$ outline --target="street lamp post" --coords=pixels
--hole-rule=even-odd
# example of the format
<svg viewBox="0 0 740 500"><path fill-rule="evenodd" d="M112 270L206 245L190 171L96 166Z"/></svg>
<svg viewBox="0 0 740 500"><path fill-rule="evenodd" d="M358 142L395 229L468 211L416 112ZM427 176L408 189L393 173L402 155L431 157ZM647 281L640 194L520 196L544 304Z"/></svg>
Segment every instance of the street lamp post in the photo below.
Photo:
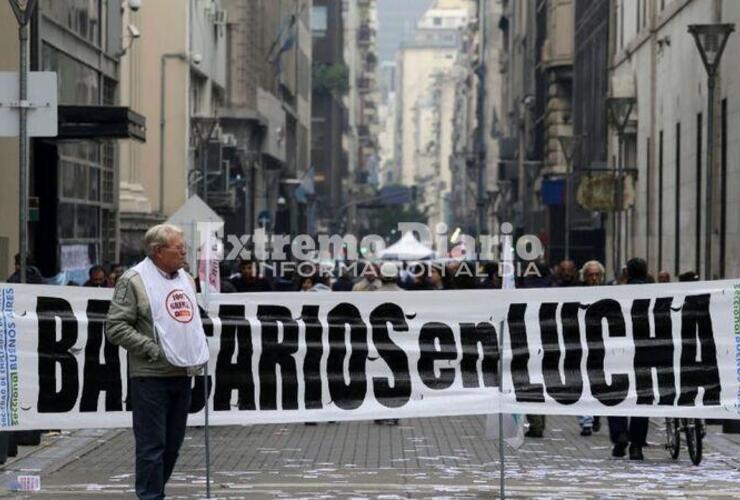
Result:
<svg viewBox="0 0 740 500"><path fill-rule="evenodd" d="M567 166L566 175L565 215L565 243L564 256L565 260L570 260L571 217L572 184L573 166L573 159L576 149L579 145L581 140L581 136L558 136L562 151L565 157Z"/></svg>
<svg viewBox="0 0 740 500"><path fill-rule="evenodd" d="M720 61L730 35L735 29L735 24L710 24L698 25L689 25L688 30L693 36L708 76L708 108L706 186L705 219L704 265L704 277L707 281L712 279L712 260L711 256L713 193L713 174L715 159L715 108L714 104L715 98L716 76L719 69Z"/></svg>
<svg viewBox="0 0 740 500"><path fill-rule="evenodd" d="M19 248L20 282L26 283L26 265L28 250L28 223L29 169L29 141L27 124L29 107L28 98L29 54L29 25L37 0L8 0L19 24L19 100L19 213Z"/></svg>
<svg viewBox="0 0 740 500"><path fill-rule="evenodd" d="M614 271L617 272L622 260L621 252L622 244L621 240L622 226L622 208L624 195L623 190L624 164L624 153L623 149L624 139L624 132L628 124L631 115L637 101L635 97L609 97L607 100L607 114L609 122L617 129L618 139L619 160L617 166L616 186L614 190L614 229L613 242L615 242L613 254L614 266Z"/></svg>

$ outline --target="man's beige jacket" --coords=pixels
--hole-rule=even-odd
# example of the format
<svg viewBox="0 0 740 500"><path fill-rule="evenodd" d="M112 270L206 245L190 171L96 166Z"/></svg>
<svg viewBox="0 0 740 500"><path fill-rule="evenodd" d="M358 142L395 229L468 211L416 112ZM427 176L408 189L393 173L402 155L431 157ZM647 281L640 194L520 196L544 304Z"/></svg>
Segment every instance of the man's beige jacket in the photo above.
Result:
<svg viewBox="0 0 740 500"><path fill-rule="evenodd" d="M120 277L115 288L107 318L106 329L106 335L110 342L120 346L127 350L129 377L166 377L189 376L186 368L175 367L168 362L159 344L154 331L151 309L142 277L135 270L129 270Z"/></svg>

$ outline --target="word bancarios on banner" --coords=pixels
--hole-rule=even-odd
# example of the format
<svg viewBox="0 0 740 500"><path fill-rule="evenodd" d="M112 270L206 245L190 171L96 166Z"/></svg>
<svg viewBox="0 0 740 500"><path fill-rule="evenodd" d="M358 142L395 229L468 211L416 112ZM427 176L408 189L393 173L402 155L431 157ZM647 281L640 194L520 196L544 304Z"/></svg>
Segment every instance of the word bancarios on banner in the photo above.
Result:
<svg viewBox="0 0 740 500"><path fill-rule="evenodd" d="M210 350L208 396L204 398L204 380L194 380L190 425L201 425L206 401L213 425L365 419L503 413L627 415L721 418L740 418L740 281L586 288L424 292L211 294L208 311L201 311ZM1 288L0 347L0 428L32 429L130 426L126 354L105 339L105 321L111 290L19 285ZM503 372L499 373L499 336L503 336Z"/></svg>

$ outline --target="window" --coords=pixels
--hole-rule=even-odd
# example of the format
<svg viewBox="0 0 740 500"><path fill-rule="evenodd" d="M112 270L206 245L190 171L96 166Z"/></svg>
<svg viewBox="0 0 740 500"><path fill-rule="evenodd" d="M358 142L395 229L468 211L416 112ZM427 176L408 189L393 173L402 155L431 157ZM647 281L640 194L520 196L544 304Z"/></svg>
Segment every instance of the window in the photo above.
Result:
<svg viewBox="0 0 740 500"><path fill-rule="evenodd" d="M328 29L328 8L325 6L315 6L312 8L311 21L311 25L313 37L318 38L325 37Z"/></svg>
<svg viewBox="0 0 740 500"><path fill-rule="evenodd" d="M434 16L433 21L434 26L442 26L443 22L443 19L440 17L435 17Z"/></svg>
<svg viewBox="0 0 740 500"><path fill-rule="evenodd" d="M625 20L624 11L624 3L623 1L617 4L617 8L619 11L619 47L621 50L624 46L624 24Z"/></svg>
<svg viewBox="0 0 740 500"><path fill-rule="evenodd" d="M98 71L75 60L47 44L43 44L42 53L42 70L58 72L58 92L59 104L97 105L101 103L99 87L100 83L100 75Z"/></svg>
<svg viewBox="0 0 740 500"><path fill-rule="evenodd" d="M97 46L101 45L101 13L101 4L100 0L41 0L39 4L39 10L55 22L60 24L89 42Z"/></svg>
<svg viewBox="0 0 740 500"><path fill-rule="evenodd" d="M696 272L700 272L701 266L701 249L702 239L701 235L702 219L702 145L703 123L702 113L697 114L696 143L696 202L695 243L695 268Z"/></svg>

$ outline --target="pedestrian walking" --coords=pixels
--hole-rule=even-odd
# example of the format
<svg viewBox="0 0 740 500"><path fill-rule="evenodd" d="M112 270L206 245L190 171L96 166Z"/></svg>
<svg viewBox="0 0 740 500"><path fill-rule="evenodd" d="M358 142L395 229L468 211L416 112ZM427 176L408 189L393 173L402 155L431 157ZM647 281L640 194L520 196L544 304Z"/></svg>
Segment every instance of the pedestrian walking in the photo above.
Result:
<svg viewBox="0 0 740 500"><path fill-rule="evenodd" d="M645 417L608 417L610 436L613 445L612 456L619 458L625 456L625 452L629 446L629 459L634 460L644 460L642 449L646 443L649 419ZM627 262L625 275L627 284L647 284L648 272L646 261L640 258L633 258Z"/></svg>
<svg viewBox="0 0 740 500"><path fill-rule="evenodd" d="M191 377L208 359L208 350L197 304L194 280L183 269L187 253L182 230L175 226L163 224L148 229L144 239L147 257L136 266L122 275L115 288L107 319L106 332L109 341L127 350L136 460L135 490L137 497L143 500L164 498L166 484L172 474L184 437L191 400Z"/></svg>

